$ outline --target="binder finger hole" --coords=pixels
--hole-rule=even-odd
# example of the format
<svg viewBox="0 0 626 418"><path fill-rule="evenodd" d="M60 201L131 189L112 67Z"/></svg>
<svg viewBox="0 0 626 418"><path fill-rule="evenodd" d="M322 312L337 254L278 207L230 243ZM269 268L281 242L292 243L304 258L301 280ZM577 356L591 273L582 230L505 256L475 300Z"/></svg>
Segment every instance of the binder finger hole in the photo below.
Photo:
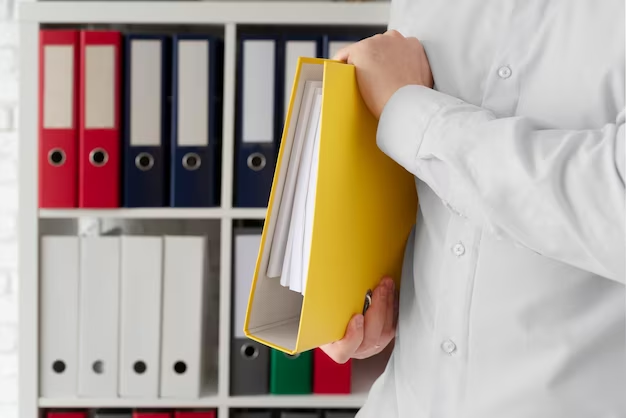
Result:
<svg viewBox="0 0 626 418"><path fill-rule="evenodd" d="M137 168L143 171L147 171L151 169L154 165L154 158L151 154L143 152L143 153L138 154L136 158L135 159L135 164Z"/></svg>
<svg viewBox="0 0 626 418"><path fill-rule="evenodd" d="M64 164L66 157L65 153L62 149L58 148L57 148L50 150L48 154L48 158L49 164L53 166L58 167Z"/></svg>
<svg viewBox="0 0 626 418"><path fill-rule="evenodd" d="M89 156L89 161L90 159L91 164L97 167L100 167L106 164L108 160L108 156L107 152L103 149L99 148L95 148L97 149L92 150Z"/></svg>
<svg viewBox="0 0 626 418"><path fill-rule="evenodd" d="M54 372L59 374L63 373L66 369L66 366L64 362L60 360L56 360L58 361L54 361L52 365L52 368Z"/></svg>
<svg viewBox="0 0 626 418"><path fill-rule="evenodd" d="M299 353L293 355L287 354L285 352L285 357L286 357L291 360L293 360L297 359L300 355Z"/></svg>
<svg viewBox="0 0 626 418"><path fill-rule="evenodd" d="M187 368L186 363L182 361L179 361L174 364L174 371L178 374L183 374L186 372Z"/></svg>
<svg viewBox="0 0 626 418"><path fill-rule="evenodd" d="M252 360L257 358L259 354L259 350L255 346L246 344L241 347L241 352L242 356L246 359Z"/></svg>
<svg viewBox="0 0 626 418"><path fill-rule="evenodd" d="M195 153L188 153L183 156L182 163L184 168L190 171L192 171L196 170L200 167L201 163L201 159L199 155Z"/></svg>
<svg viewBox="0 0 626 418"><path fill-rule="evenodd" d="M104 373L104 364L103 362L98 360L99 361L95 361L92 366L93 371L97 374L101 374Z"/></svg>
<svg viewBox="0 0 626 418"><path fill-rule="evenodd" d="M143 374L147 370L147 366L145 362L141 361L138 361L134 363L133 367L134 371L138 374Z"/></svg>
<svg viewBox="0 0 626 418"><path fill-rule="evenodd" d="M263 154L259 153L254 153L249 156L248 157L247 161L247 165L251 170L256 171L260 171L264 168L265 168L267 162L266 158Z"/></svg>

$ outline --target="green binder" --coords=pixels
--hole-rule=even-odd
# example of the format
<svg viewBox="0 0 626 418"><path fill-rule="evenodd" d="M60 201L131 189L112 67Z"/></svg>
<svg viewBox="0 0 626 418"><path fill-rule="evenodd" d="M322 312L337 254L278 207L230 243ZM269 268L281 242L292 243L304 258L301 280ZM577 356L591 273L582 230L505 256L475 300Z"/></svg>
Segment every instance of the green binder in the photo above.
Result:
<svg viewBox="0 0 626 418"><path fill-rule="evenodd" d="M310 394L312 391L312 351L304 352L294 356L291 356L282 352L272 349L271 353L270 386L270 393L275 394Z"/></svg>

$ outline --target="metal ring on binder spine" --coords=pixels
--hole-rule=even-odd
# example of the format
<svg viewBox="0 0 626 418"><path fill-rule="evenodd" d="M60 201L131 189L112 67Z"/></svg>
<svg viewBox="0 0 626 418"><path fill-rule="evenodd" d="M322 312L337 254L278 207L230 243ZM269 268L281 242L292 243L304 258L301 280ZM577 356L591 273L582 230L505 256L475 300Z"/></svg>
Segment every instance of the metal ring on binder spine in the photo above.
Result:
<svg viewBox="0 0 626 418"><path fill-rule="evenodd" d="M144 152L142 152L137 155L135 159L135 164L138 169L142 171L147 171L151 169L154 165L154 158L151 154Z"/></svg>
<svg viewBox="0 0 626 418"><path fill-rule="evenodd" d="M62 149L58 148L54 148L49 151L48 156L48 160L49 164L56 167L60 167L61 166L65 163L66 159L66 155L65 153Z"/></svg>
<svg viewBox="0 0 626 418"><path fill-rule="evenodd" d="M258 348L252 345L248 344L245 344L241 346L240 352L243 358L250 360L253 360L257 358L259 354L259 352ZM248 355L248 349L252 349L253 350L252 355Z"/></svg>
<svg viewBox="0 0 626 418"><path fill-rule="evenodd" d="M198 169L201 165L201 159L199 155L195 153L188 153L183 156L182 160L182 164L185 169L190 171L194 171Z"/></svg>
<svg viewBox="0 0 626 418"><path fill-rule="evenodd" d="M104 149L100 148L95 148L97 149L92 150L89 155L89 160L91 164L97 167L100 167L105 165L108 161L108 154Z"/></svg>
<svg viewBox="0 0 626 418"><path fill-rule="evenodd" d="M267 162L266 157L262 154L257 152L250 155L247 159L247 165L251 170L256 171L260 171L264 168L265 168Z"/></svg>

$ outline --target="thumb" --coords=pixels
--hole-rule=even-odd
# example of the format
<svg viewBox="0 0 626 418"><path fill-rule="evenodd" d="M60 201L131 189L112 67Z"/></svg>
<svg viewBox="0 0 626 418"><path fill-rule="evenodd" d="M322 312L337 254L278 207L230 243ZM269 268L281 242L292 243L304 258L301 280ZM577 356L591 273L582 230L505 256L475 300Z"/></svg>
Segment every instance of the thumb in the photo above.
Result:
<svg viewBox="0 0 626 418"><path fill-rule="evenodd" d="M345 363L350 359L360 346L364 337L364 318L362 314L358 314L353 316L349 323L344 336L341 340L331 343L320 348L337 363L341 364Z"/></svg>
<svg viewBox="0 0 626 418"><path fill-rule="evenodd" d="M338 61L345 62L343 63L348 63L350 58L350 52L351 46L346 46L338 51L334 56L332 59Z"/></svg>

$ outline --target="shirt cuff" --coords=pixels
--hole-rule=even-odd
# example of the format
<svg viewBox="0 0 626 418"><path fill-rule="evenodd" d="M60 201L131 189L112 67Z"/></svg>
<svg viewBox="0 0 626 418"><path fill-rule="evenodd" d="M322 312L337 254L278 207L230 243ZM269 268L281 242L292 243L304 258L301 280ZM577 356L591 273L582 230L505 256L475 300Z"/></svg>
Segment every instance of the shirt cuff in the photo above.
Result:
<svg viewBox="0 0 626 418"><path fill-rule="evenodd" d="M397 90L386 104L380 117L377 132L377 145L384 153L413 174L417 171L416 162L431 122L442 109L450 105L458 104L460 100L424 86L416 85L408 85Z"/></svg>

